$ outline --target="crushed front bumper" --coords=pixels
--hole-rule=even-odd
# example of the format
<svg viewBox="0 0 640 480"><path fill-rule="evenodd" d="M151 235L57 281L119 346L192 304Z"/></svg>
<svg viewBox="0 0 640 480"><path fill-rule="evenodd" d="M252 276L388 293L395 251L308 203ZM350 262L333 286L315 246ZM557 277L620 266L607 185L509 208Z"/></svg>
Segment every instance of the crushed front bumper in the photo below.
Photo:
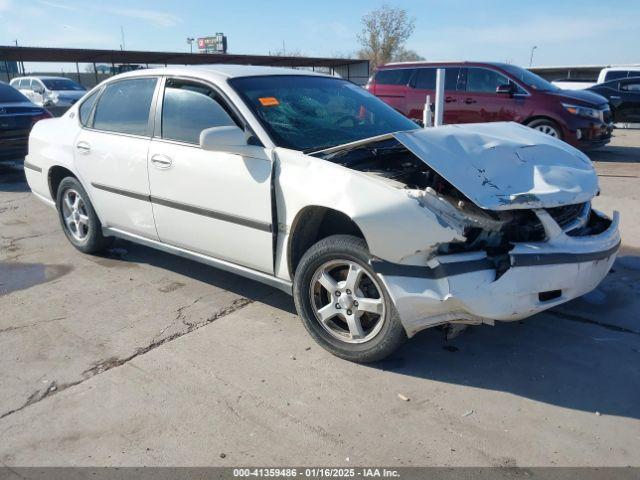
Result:
<svg viewBox="0 0 640 480"><path fill-rule="evenodd" d="M510 321L524 318L582 295L594 289L607 274L613 263L620 244L620 236L618 231L619 215L615 211L610 224L601 234L585 236L569 236L558 229L551 233L549 240L543 243L518 243L508 254L510 264L504 273L498 274L495 262L488 258L485 252L472 252L435 257L424 266L395 264L383 261L374 261L373 266L385 285L396 306L408 336L426 328L449 322L480 323L491 323L495 320Z"/></svg>

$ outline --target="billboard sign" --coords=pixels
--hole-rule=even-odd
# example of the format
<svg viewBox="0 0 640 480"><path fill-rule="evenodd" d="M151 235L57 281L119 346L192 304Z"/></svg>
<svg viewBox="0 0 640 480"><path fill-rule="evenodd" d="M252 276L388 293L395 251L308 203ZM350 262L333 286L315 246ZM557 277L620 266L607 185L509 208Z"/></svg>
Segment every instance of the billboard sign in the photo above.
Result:
<svg viewBox="0 0 640 480"><path fill-rule="evenodd" d="M216 33L215 36L203 37L198 38L197 42L200 53L219 53L223 54L227 52L227 40L226 36L222 33Z"/></svg>

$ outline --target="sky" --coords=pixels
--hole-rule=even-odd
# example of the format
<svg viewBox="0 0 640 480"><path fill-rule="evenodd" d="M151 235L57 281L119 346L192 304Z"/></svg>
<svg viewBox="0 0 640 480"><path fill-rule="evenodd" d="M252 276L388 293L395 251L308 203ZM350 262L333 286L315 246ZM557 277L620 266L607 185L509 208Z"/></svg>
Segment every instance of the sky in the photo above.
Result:
<svg viewBox="0 0 640 480"><path fill-rule="evenodd" d="M218 31L227 34L230 53L251 54L266 54L284 49L310 56L354 56L359 47L357 36L363 15L381 6L385 2L360 0L241 0L192 0L170 1L116 0L106 1L52 0L0 0L0 44L34 46L119 49L122 42L121 28L124 32L124 48L133 50L190 51L185 38L212 35ZM405 9L415 20L415 30L406 46L429 60L456 60L503 61L528 66L532 47L536 45L533 66L640 63L640 0L499 0L387 0L388 5Z"/></svg>

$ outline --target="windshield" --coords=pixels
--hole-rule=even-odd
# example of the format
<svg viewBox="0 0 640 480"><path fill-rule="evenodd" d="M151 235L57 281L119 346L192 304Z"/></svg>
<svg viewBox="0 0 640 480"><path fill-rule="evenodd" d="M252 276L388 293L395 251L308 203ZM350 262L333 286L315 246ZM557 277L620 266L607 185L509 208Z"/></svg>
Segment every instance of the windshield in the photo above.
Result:
<svg viewBox="0 0 640 480"><path fill-rule="evenodd" d="M14 88L6 84L0 83L0 103L11 103L30 102L24 95Z"/></svg>
<svg viewBox="0 0 640 480"><path fill-rule="evenodd" d="M537 75L523 68L513 65L500 65L503 69L528 86L537 91L549 91L554 92L560 90L558 87Z"/></svg>
<svg viewBox="0 0 640 480"><path fill-rule="evenodd" d="M42 81L48 89L53 91L68 90L84 91L85 88L69 79L42 79Z"/></svg>
<svg viewBox="0 0 640 480"><path fill-rule="evenodd" d="M417 129L417 125L363 89L349 82L335 78L295 75L287 75L236 78L229 81L257 116L276 144L280 146L303 151L314 151L375 136L398 131Z"/></svg>

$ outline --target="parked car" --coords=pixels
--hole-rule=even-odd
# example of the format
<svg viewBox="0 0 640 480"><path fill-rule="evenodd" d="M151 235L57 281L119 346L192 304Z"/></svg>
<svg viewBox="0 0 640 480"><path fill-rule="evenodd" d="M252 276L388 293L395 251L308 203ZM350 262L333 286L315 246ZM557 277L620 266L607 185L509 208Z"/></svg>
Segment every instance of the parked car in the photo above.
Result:
<svg viewBox="0 0 640 480"><path fill-rule="evenodd" d="M422 119L426 96L430 94L433 102L437 68L445 68L445 95L444 122L449 124L503 121L515 121L562 140L581 149L597 148L609 143L612 129L609 106L605 98L592 92L561 90L540 77L523 68L511 64L470 62L452 63L432 63L418 62L390 64L380 67L366 86L368 90L411 119Z"/></svg>
<svg viewBox="0 0 640 480"><path fill-rule="evenodd" d="M79 100L86 93L86 89L77 83L65 77L42 76L36 77L17 77L11 80L10 85L19 90L34 103L39 106L52 107L69 107Z"/></svg>
<svg viewBox="0 0 640 480"><path fill-rule="evenodd" d="M636 77L640 77L640 65L633 66L629 66L607 67L600 70L597 79L591 81L583 79L560 79L552 81L553 84L562 89L570 90L581 89L591 89L591 87L611 81L621 79Z"/></svg>
<svg viewBox="0 0 640 480"><path fill-rule="evenodd" d="M34 124L40 120L51 117L51 115L44 109L33 104L23 95L18 91L4 82L0 82L0 161L23 159L27 155L28 139L29 133Z"/></svg>
<svg viewBox="0 0 640 480"><path fill-rule="evenodd" d="M37 123L31 135L26 178L35 195L57 210L65 237L81 252L96 253L108 248L115 236L206 263L276 287L293 294L298 313L311 336L323 347L342 358L361 362L378 360L392 353L406 338L425 328L447 324L478 324L521 319L586 293L605 277L619 248L618 213L611 219L591 208L591 200L598 192L597 174L587 156L560 140L514 123L459 125L422 129L369 93L348 81L298 70L248 66L218 65L196 68L165 68L126 73L107 80L61 117Z"/></svg>
<svg viewBox="0 0 640 480"><path fill-rule="evenodd" d="M607 82L593 86L589 90L605 97L609 102L611 108L613 121L619 123L640 123L640 76L633 78L625 78Z"/></svg>

